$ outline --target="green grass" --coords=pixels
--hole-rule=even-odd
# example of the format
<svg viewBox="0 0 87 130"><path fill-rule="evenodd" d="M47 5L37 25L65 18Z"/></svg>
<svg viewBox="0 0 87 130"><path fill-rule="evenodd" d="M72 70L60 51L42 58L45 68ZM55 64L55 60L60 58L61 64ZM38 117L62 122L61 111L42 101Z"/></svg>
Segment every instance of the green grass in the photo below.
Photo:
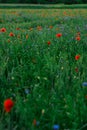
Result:
<svg viewBox="0 0 87 130"><path fill-rule="evenodd" d="M38 5L34 4L0 4L0 8L3 9L7 9L18 8L27 9L25 8L30 9L74 9L78 8L76 9L82 8L82 9L86 8L87 10L87 4L73 4L69 5L63 4L45 4L47 5L41 4L36 4Z"/></svg>
<svg viewBox="0 0 87 130"><path fill-rule="evenodd" d="M61 130L69 129L70 130L86 130L87 128L87 93L87 87L82 86L83 82L87 82L87 20L87 9L56 9L25 9L19 8L21 9L0 9L0 28L7 28L5 33L0 32L0 130L53 130L53 125L58 124ZM10 97L14 102L14 106L10 113L5 113L3 105L4 101ZM76 40L77 34L79 31L80 33L81 40L79 41ZM55 35L62 32L62 36L58 39ZM80 59L76 61L75 56L79 54L80 55ZM15 36L10 38L9 34L11 32L13 32ZM33 123L34 119L40 123L35 125ZM51 43L49 46L47 43L49 40ZM76 73L76 67L79 70ZM20 28L20 30L16 30L16 28ZM80 5L81 7L84 5ZM56 7L56 5L53 6Z"/></svg>

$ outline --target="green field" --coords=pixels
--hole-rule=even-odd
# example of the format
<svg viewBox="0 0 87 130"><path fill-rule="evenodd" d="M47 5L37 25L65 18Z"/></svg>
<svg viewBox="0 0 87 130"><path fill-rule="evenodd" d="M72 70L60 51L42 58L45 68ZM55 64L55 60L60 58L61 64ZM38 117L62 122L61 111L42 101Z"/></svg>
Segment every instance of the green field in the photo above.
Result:
<svg viewBox="0 0 87 130"><path fill-rule="evenodd" d="M87 4L73 4L69 5L63 4L36 4L38 5L34 4L0 4L0 8L6 9L7 8L8 9L13 8L17 8L15 9L20 8L25 9L23 8L27 9L25 8L32 9L65 9L70 8L71 9L78 8L82 8L82 9L86 8L87 10Z"/></svg>
<svg viewBox="0 0 87 130"><path fill-rule="evenodd" d="M0 130L58 130L57 128L53 129L54 125L58 125L60 130L87 130L87 5L76 5L76 7L73 5L70 6L66 5L29 5L12 5L0 5ZM6 99L12 99L14 105L9 107L7 111L4 105ZM11 111L10 107L12 107Z"/></svg>

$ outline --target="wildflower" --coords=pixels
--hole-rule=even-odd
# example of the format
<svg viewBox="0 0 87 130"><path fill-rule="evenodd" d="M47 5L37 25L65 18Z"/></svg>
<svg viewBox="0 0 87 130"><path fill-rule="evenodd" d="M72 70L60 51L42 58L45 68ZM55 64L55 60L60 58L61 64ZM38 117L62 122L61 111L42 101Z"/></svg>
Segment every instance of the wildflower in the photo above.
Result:
<svg viewBox="0 0 87 130"><path fill-rule="evenodd" d="M49 45L52 43L49 41L46 43Z"/></svg>
<svg viewBox="0 0 87 130"><path fill-rule="evenodd" d="M10 43L10 39L8 39L7 42Z"/></svg>
<svg viewBox="0 0 87 130"><path fill-rule="evenodd" d="M77 36L76 39L78 41L82 40L81 39L80 36Z"/></svg>
<svg viewBox="0 0 87 130"><path fill-rule="evenodd" d="M38 120L36 123L37 127L40 123Z"/></svg>
<svg viewBox="0 0 87 130"><path fill-rule="evenodd" d="M1 32L6 32L6 28L1 28Z"/></svg>
<svg viewBox="0 0 87 130"><path fill-rule="evenodd" d="M87 100L87 95L85 97Z"/></svg>
<svg viewBox="0 0 87 130"><path fill-rule="evenodd" d="M41 121L36 121L36 119L33 120L33 125L35 126L39 126L40 122Z"/></svg>
<svg viewBox="0 0 87 130"><path fill-rule="evenodd" d="M37 122L35 118L33 121L33 125L36 126Z"/></svg>
<svg viewBox="0 0 87 130"><path fill-rule="evenodd" d="M25 89L25 94L29 94L29 89Z"/></svg>
<svg viewBox="0 0 87 130"><path fill-rule="evenodd" d="M80 36L80 32L78 32L77 35Z"/></svg>
<svg viewBox="0 0 87 130"><path fill-rule="evenodd" d="M29 35L28 37L28 33L26 36L26 39L28 39Z"/></svg>
<svg viewBox="0 0 87 130"><path fill-rule="evenodd" d="M46 113L45 112L44 108L43 110L42 108L42 114Z"/></svg>
<svg viewBox="0 0 87 130"><path fill-rule="evenodd" d="M60 38L62 35L62 33L59 33L55 35L57 36L55 37Z"/></svg>
<svg viewBox="0 0 87 130"><path fill-rule="evenodd" d="M34 29L32 28L28 29L31 31Z"/></svg>
<svg viewBox="0 0 87 130"><path fill-rule="evenodd" d="M63 13L65 16L67 14L65 10Z"/></svg>
<svg viewBox="0 0 87 130"><path fill-rule="evenodd" d="M10 112L13 106L14 106L14 102L10 99L6 99L4 102L4 108L6 112Z"/></svg>
<svg viewBox="0 0 87 130"><path fill-rule="evenodd" d="M80 55L76 55L75 58L75 60L79 60L80 59Z"/></svg>
<svg viewBox="0 0 87 130"><path fill-rule="evenodd" d="M14 80L15 79L12 75L11 79Z"/></svg>
<svg viewBox="0 0 87 130"><path fill-rule="evenodd" d="M59 130L59 125L55 124L53 127L53 130Z"/></svg>
<svg viewBox="0 0 87 130"><path fill-rule="evenodd" d="M59 28L56 28L56 30L59 30Z"/></svg>
<svg viewBox="0 0 87 130"><path fill-rule="evenodd" d="M75 71L78 72L78 68L75 68Z"/></svg>
<svg viewBox="0 0 87 130"><path fill-rule="evenodd" d="M42 30L42 27L41 26L37 26L37 30L40 30L38 31Z"/></svg>
<svg viewBox="0 0 87 130"><path fill-rule="evenodd" d="M61 70L65 69L63 68L65 67L61 67Z"/></svg>
<svg viewBox="0 0 87 130"><path fill-rule="evenodd" d="M87 87L87 82L83 82L82 85L82 86Z"/></svg>
<svg viewBox="0 0 87 130"><path fill-rule="evenodd" d="M54 28L52 27L54 26L49 26L50 29Z"/></svg>
<svg viewBox="0 0 87 130"><path fill-rule="evenodd" d="M9 36L13 37L14 35L15 37L14 33L10 32Z"/></svg>
<svg viewBox="0 0 87 130"><path fill-rule="evenodd" d="M20 28L16 28L16 30L20 30Z"/></svg>
<svg viewBox="0 0 87 130"><path fill-rule="evenodd" d="M17 37L18 38L22 37L18 34Z"/></svg>

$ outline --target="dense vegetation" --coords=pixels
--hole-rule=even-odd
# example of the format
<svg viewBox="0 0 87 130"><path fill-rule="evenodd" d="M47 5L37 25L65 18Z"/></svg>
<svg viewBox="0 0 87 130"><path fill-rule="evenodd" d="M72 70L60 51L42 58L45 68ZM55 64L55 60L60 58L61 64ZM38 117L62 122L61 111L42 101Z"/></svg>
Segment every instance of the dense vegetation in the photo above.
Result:
<svg viewBox="0 0 87 130"><path fill-rule="evenodd" d="M59 3L72 4L76 4L87 3L87 0L0 0L1 3L28 3L41 4L46 4L51 3L49 4L55 3Z"/></svg>
<svg viewBox="0 0 87 130"><path fill-rule="evenodd" d="M0 9L0 130L58 130L58 128L61 130L87 130L87 68L87 9L28 9L24 9Z"/></svg>

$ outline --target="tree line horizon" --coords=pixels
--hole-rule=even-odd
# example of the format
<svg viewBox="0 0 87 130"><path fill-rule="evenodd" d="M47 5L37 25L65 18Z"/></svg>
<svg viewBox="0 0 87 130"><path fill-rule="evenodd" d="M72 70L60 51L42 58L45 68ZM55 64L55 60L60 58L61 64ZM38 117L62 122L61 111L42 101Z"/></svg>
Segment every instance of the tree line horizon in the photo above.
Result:
<svg viewBox="0 0 87 130"><path fill-rule="evenodd" d="M39 4L55 4L59 3L70 4L82 4L87 3L87 0L0 0L0 3L26 3Z"/></svg>

